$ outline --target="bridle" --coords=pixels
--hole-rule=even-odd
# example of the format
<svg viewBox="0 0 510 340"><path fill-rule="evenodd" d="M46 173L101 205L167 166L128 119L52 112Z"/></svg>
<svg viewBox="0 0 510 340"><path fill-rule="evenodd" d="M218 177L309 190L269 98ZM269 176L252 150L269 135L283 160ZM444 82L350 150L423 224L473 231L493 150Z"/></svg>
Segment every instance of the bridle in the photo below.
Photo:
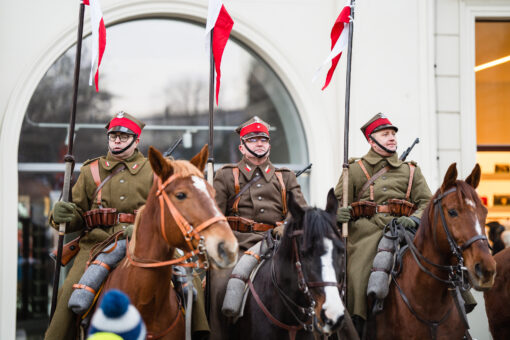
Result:
<svg viewBox="0 0 510 340"><path fill-rule="evenodd" d="M342 285L337 282L310 282L306 280L302 267L297 237L303 235L303 230L296 230L289 235L292 241L294 263L297 274L297 285L299 290L305 297L309 305L304 307L293 301L278 284L276 274L274 256L271 259L271 277L273 285L276 289L276 291L285 307L300 326L288 325L283 323L274 317L267 309L256 292L251 280L247 281L255 300L268 319L275 325L288 331L290 336L291 340L295 339L296 332L302 329L309 332L317 331L323 335L322 331L318 324L317 316L314 309L317 304L309 289L313 288L329 286L334 286L341 289ZM297 309L300 313L306 317L306 321L302 321L293 309Z"/></svg>
<svg viewBox="0 0 510 340"><path fill-rule="evenodd" d="M457 191L457 187L454 187L441 194L433 200L435 221L437 221L439 214L451 252L456 258L458 262L454 265L440 265L433 262L427 258L417 249L408 233L403 233L405 240L415 261L421 270L436 280L441 282L447 284L457 308L463 310L458 299L459 289L465 291L469 289L470 285L463 274L468 270L464 265L463 251L470 247L475 242L481 240L487 241L487 236L479 234L472 237L460 246L453 237L448 227L442 207L442 200L448 195ZM431 333L432 339L435 339L437 334L437 328L447 319L451 312L451 308L443 315L439 321L431 321L419 316L412 307L409 300L399 285L396 279L396 272L391 272L393 282L394 282L404 302L407 306L412 314L421 322L425 324L429 327ZM444 279L436 275L429 270L422 264L421 260L438 269L448 272L448 279ZM467 330L469 328L465 313L461 312L461 318ZM437 246L437 223L435 223L436 227L433 230L434 242Z"/></svg>
<svg viewBox="0 0 510 340"><path fill-rule="evenodd" d="M177 264L184 267L190 267L208 269L209 263L205 249L204 238L200 233L213 224L220 221L227 221L223 215L210 218L195 227L186 220L172 202L169 198L165 190L169 184L175 180L184 177L175 173L164 182L159 176L155 176L158 187L156 194L158 198L160 207L160 228L161 234L164 240L169 244L165 222L165 205L170 213L170 214L179 228L190 250L184 252L184 256L167 261L147 260L137 258L129 253L129 245L126 246L126 254L128 259L131 264L138 267L149 268L168 266ZM194 262L188 262L187 260L196 255L198 256L198 263ZM197 246L193 246L193 239L198 241Z"/></svg>

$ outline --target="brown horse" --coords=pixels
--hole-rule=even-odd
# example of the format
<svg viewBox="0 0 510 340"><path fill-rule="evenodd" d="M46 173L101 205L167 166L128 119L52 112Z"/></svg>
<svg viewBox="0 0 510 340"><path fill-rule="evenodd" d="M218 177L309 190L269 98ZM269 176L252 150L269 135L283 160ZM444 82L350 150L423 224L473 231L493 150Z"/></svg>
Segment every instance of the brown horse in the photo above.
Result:
<svg viewBox="0 0 510 340"><path fill-rule="evenodd" d="M214 199L214 189L205 181L202 173L208 156L207 145L190 161L165 159L158 151L150 146L149 153L149 160L155 175L155 180L143 210L138 213L132 238L127 248L127 255L110 275L102 291L112 288L123 290L130 298L133 304L140 312L148 330L148 339L184 339L185 334L184 320L176 293L171 285L172 264L182 264L188 258L195 255L200 256L202 267L206 267L209 259L213 266L223 268L234 266L237 259L238 244L225 218L220 212ZM175 247L183 250L186 254L178 259L174 259Z"/></svg>
<svg viewBox="0 0 510 340"><path fill-rule="evenodd" d="M494 340L499 340L510 339L510 270L510 248L506 248L494 256L497 266L497 272L494 284L492 288L484 293L486 310L489 323L489 328Z"/></svg>
<svg viewBox="0 0 510 340"><path fill-rule="evenodd" d="M407 237L409 249L403 256L400 274L392 273L392 283L387 297L384 303L384 310L376 316L376 331L377 339L462 339L467 332L467 321L464 323L464 314L456 306L458 287L466 288L468 281L478 290L486 290L493 286L496 267L490 252L484 230L487 209L482 204L475 190L480 180L480 166L476 165L466 181L458 180L456 165L454 162L448 169L441 186L425 209L414 241Z"/></svg>

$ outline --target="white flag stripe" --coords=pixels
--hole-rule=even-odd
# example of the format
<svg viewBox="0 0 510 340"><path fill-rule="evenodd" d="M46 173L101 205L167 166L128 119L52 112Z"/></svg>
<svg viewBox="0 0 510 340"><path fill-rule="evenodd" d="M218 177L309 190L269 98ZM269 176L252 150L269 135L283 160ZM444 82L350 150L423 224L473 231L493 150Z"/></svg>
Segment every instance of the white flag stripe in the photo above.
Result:
<svg viewBox="0 0 510 340"><path fill-rule="evenodd" d="M99 30L100 22L103 16L100 5L99 0L90 0L90 14L92 34L91 45L91 70L89 80L89 85L92 85L93 83L94 76L96 72L98 60L99 50Z"/></svg>
<svg viewBox="0 0 510 340"><path fill-rule="evenodd" d="M210 38L211 40L210 33L211 31L214 27L219 16L219 14L221 10L222 5L223 5L221 0L209 0L208 15L206 24L205 37L205 45L207 53L210 53Z"/></svg>
<svg viewBox="0 0 510 340"><path fill-rule="evenodd" d="M337 56L347 48L350 26L348 23L344 23L344 27L341 34L330 53L326 59L318 69L315 73L312 81L314 82L318 77L322 69L326 66Z"/></svg>

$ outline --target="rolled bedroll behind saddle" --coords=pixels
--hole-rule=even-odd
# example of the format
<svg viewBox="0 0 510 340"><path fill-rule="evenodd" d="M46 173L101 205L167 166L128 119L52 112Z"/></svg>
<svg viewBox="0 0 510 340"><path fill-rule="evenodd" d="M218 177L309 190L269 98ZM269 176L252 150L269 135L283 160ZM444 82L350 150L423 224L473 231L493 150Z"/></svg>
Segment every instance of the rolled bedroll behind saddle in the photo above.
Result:
<svg viewBox="0 0 510 340"><path fill-rule="evenodd" d="M106 247L100 255L91 263L82 276L78 284L73 285L74 290L69 300L68 306L75 314L82 315L90 308L99 289L111 270L124 258L126 251L126 240L120 240Z"/></svg>
<svg viewBox="0 0 510 340"><path fill-rule="evenodd" d="M373 262L372 271L369 278L367 289L367 296L373 294L378 299L383 299L388 295L389 289L389 275L392 269L394 262L395 244L393 238L392 231L388 230L381 239L378 246L378 250Z"/></svg>

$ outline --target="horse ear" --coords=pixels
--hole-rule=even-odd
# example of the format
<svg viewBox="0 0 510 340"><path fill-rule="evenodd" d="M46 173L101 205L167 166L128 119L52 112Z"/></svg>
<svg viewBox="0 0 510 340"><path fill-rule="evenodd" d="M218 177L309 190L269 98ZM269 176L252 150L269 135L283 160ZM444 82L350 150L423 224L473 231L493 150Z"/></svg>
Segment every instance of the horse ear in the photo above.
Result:
<svg viewBox="0 0 510 340"><path fill-rule="evenodd" d="M202 172L204 171L208 156L208 144L205 144L199 153L193 157L190 161L193 165L194 165Z"/></svg>
<svg viewBox="0 0 510 340"><path fill-rule="evenodd" d="M479 184L481 175L481 172L480 165L477 163L473 169L470 175L467 177L466 182L474 188L476 189Z"/></svg>
<svg viewBox="0 0 510 340"><path fill-rule="evenodd" d="M287 194L287 204L290 212L293 218L297 220L301 220L303 216L304 212L304 211L301 207L296 201L294 195L292 191L288 191Z"/></svg>
<svg viewBox="0 0 510 340"><path fill-rule="evenodd" d="M331 188L328 193L327 199L326 210L329 214L334 214L335 216L337 211L338 205L338 201L334 193L334 189L332 188Z"/></svg>
<svg viewBox="0 0 510 340"><path fill-rule="evenodd" d="M157 175L163 180L169 177L173 170L172 166L169 163L158 150L151 146L149 148L148 155L149 161L154 172Z"/></svg>
<svg viewBox="0 0 510 340"><path fill-rule="evenodd" d="M441 187L441 192L444 192L450 188L454 186L457 178L457 174L456 163L452 163L449 167L445 175L442 186Z"/></svg>

